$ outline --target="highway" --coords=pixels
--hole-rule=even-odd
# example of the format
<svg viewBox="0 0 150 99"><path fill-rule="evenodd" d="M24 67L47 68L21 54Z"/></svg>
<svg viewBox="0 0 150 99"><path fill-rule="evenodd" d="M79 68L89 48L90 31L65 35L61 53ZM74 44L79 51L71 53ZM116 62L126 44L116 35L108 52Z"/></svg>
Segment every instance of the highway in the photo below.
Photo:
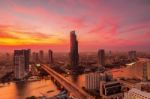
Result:
<svg viewBox="0 0 150 99"><path fill-rule="evenodd" d="M74 99L96 99L85 92L80 88L64 77L52 69L46 65L42 64L41 67L50 75L58 82L68 91L70 91L68 92L76 98Z"/></svg>

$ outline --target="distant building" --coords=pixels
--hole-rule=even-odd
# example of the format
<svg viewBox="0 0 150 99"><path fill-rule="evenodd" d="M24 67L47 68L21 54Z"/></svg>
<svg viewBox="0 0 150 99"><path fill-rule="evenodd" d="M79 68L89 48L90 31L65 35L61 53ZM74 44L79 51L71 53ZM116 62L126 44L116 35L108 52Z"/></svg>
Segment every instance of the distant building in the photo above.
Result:
<svg viewBox="0 0 150 99"><path fill-rule="evenodd" d="M53 64L53 52L54 51L50 50L48 52L48 60L49 64Z"/></svg>
<svg viewBox="0 0 150 99"><path fill-rule="evenodd" d="M35 54L35 63L39 63L40 62L39 53L37 51Z"/></svg>
<svg viewBox="0 0 150 99"><path fill-rule="evenodd" d="M15 78L19 79L23 79L21 78L25 77L26 73L28 73L29 69L29 57L30 51L28 50L15 50L14 53L14 65L15 69L14 67L15 71L14 69L15 77Z"/></svg>
<svg viewBox="0 0 150 99"><path fill-rule="evenodd" d="M85 75L85 87L86 89L91 91L94 90L99 90L100 85L100 81L105 81L105 79L106 79L104 74L97 72L95 73L90 73Z"/></svg>
<svg viewBox="0 0 150 99"><path fill-rule="evenodd" d="M25 68L28 73L30 60L31 54L31 50L29 49L25 50L24 49L25 61Z"/></svg>
<svg viewBox="0 0 150 99"><path fill-rule="evenodd" d="M70 34L70 63L72 67L72 68L76 68L79 64L79 60L78 47L78 43L77 38L75 32L76 31L71 31Z"/></svg>
<svg viewBox="0 0 150 99"><path fill-rule="evenodd" d="M33 52L32 55L32 62L37 63L39 63L40 59L39 58L39 53L35 52Z"/></svg>
<svg viewBox="0 0 150 99"><path fill-rule="evenodd" d="M129 51L128 53L130 61L131 60L135 60L136 58L136 51Z"/></svg>
<svg viewBox="0 0 150 99"><path fill-rule="evenodd" d="M45 51L41 50L39 52L39 57L40 63L43 63L44 61L44 52Z"/></svg>
<svg viewBox="0 0 150 99"><path fill-rule="evenodd" d="M32 55L31 59L32 57L32 62L35 62L35 58L36 52L33 52Z"/></svg>
<svg viewBox="0 0 150 99"><path fill-rule="evenodd" d="M99 51L98 49L98 61L100 66L105 66L105 53L104 49L100 49Z"/></svg>
<svg viewBox="0 0 150 99"><path fill-rule="evenodd" d="M147 63L147 80L150 81L150 61L148 62Z"/></svg>
<svg viewBox="0 0 150 99"><path fill-rule="evenodd" d="M6 60L10 62L11 58L10 54L8 53L6 53Z"/></svg>
<svg viewBox="0 0 150 99"><path fill-rule="evenodd" d="M114 81L106 82L102 81L101 83L100 81L100 95L102 98L103 99L123 99L122 86L118 81Z"/></svg>
<svg viewBox="0 0 150 99"><path fill-rule="evenodd" d="M150 81L150 61L148 61L144 63L143 70L143 81Z"/></svg>
<svg viewBox="0 0 150 99"><path fill-rule="evenodd" d="M128 92L124 94L124 99L150 99L150 93L146 92L147 91L142 91L138 89L132 88L132 89L128 91Z"/></svg>

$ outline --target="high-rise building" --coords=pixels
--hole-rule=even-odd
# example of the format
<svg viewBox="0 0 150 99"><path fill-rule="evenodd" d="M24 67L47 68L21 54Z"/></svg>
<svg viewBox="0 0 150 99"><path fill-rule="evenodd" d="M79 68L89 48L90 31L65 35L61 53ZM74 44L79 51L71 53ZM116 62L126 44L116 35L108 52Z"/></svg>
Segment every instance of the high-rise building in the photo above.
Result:
<svg viewBox="0 0 150 99"><path fill-rule="evenodd" d="M33 52L32 55L31 59L32 57L32 62L36 62L35 61L36 52Z"/></svg>
<svg viewBox="0 0 150 99"><path fill-rule="evenodd" d="M128 91L128 92L124 94L124 99L150 99L150 93L146 92L147 91L142 91L138 89L134 88L132 88L132 89Z"/></svg>
<svg viewBox="0 0 150 99"><path fill-rule="evenodd" d="M50 50L48 52L48 60L49 64L53 64L53 52L54 51Z"/></svg>
<svg viewBox="0 0 150 99"><path fill-rule="evenodd" d="M37 52L33 52L32 55L32 62L37 63L39 63L40 59L39 58L39 53Z"/></svg>
<svg viewBox="0 0 150 99"><path fill-rule="evenodd" d="M39 53L37 51L35 54L35 62L38 63L39 63L40 59L39 58Z"/></svg>
<svg viewBox="0 0 150 99"><path fill-rule="evenodd" d="M148 76L147 73L147 66L146 62L144 62L143 67L143 81L147 81Z"/></svg>
<svg viewBox="0 0 150 99"><path fill-rule="evenodd" d="M44 61L44 52L45 51L41 50L39 52L39 59L42 64Z"/></svg>
<svg viewBox="0 0 150 99"><path fill-rule="evenodd" d="M147 80L150 81L150 61L148 62L147 63Z"/></svg>
<svg viewBox="0 0 150 99"><path fill-rule="evenodd" d="M104 66L105 64L105 53L104 49L99 49L98 52L98 61L100 66Z"/></svg>
<svg viewBox="0 0 150 99"><path fill-rule="evenodd" d="M130 61L131 60L135 60L136 58L136 51L129 51L128 53Z"/></svg>
<svg viewBox="0 0 150 99"><path fill-rule="evenodd" d="M106 78L104 74L97 72L95 73L90 73L85 75L85 86L86 90L92 91L95 90L99 90L100 85L100 81L105 81Z"/></svg>
<svg viewBox="0 0 150 99"><path fill-rule="evenodd" d="M22 79L24 76L25 78L25 76L29 69L29 58L30 50L15 50L14 53L14 65L15 69L14 67L15 71L14 69L15 77L15 78L20 79Z"/></svg>
<svg viewBox="0 0 150 99"><path fill-rule="evenodd" d="M25 50L22 51L24 51L25 59L25 68L28 73L29 68L30 58L31 54L31 50L29 49Z"/></svg>
<svg viewBox="0 0 150 99"><path fill-rule="evenodd" d="M78 43L77 38L75 32L76 31L71 31L70 34L70 62L72 67L74 68L78 66L79 60L78 47Z"/></svg>
<svg viewBox="0 0 150 99"><path fill-rule="evenodd" d="M6 60L10 62L10 60L11 58L9 53L6 53Z"/></svg>
<svg viewBox="0 0 150 99"><path fill-rule="evenodd" d="M108 82L113 80L113 76L111 72L99 73L101 72L96 72L94 73L90 73L85 75L85 88L90 91L95 90L99 90L100 86L100 82L103 81L104 81Z"/></svg>
<svg viewBox="0 0 150 99"><path fill-rule="evenodd" d="M36 60L36 52L33 52L32 55L32 62L35 62Z"/></svg>
<svg viewBox="0 0 150 99"><path fill-rule="evenodd" d="M150 81L150 61L146 61L144 64L143 69L143 81Z"/></svg>

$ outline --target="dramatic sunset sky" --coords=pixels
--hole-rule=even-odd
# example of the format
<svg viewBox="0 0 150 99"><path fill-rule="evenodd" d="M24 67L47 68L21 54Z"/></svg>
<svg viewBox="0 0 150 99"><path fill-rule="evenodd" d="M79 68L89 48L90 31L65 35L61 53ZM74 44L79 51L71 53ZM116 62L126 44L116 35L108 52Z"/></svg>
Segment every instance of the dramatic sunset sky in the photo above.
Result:
<svg viewBox="0 0 150 99"><path fill-rule="evenodd" d="M102 48L110 50L150 50L150 0L0 0L0 51L7 51L15 49L28 48L32 48L33 50L38 49L44 49L46 50L50 48L55 51L69 51L69 34L71 30L75 30L78 37L79 45L79 51L97 51L97 49Z"/></svg>

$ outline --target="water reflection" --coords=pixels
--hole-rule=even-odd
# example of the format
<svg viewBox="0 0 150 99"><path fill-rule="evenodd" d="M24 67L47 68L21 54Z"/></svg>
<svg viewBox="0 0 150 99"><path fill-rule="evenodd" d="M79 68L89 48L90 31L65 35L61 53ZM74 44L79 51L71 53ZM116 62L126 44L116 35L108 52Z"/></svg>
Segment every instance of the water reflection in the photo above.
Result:
<svg viewBox="0 0 150 99"><path fill-rule="evenodd" d="M68 79L78 86L82 88L84 85L85 87L85 75L83 74L81 75L71 75L66 78Z"/></svg>
<svg viewBox="0 0 150 99"><path fill-rule="evenodd" d="M49 97L53 96L59 93L59 91L51 80L40 80L42 81L29 82L25 82L13 83L1 85L0 90L0 99L25 99L26 97L33 96L42 96L43 94ZM54 92L50 93L48 93L46 92L50 90L54 90Z"/></svg>
<svg viewBox="0 0 150 99"><path fill-rule="evenodd" d="M78 81L79 78L79 75L71 75L71 81L75 83L78 83L79 79Z"/></svg>

